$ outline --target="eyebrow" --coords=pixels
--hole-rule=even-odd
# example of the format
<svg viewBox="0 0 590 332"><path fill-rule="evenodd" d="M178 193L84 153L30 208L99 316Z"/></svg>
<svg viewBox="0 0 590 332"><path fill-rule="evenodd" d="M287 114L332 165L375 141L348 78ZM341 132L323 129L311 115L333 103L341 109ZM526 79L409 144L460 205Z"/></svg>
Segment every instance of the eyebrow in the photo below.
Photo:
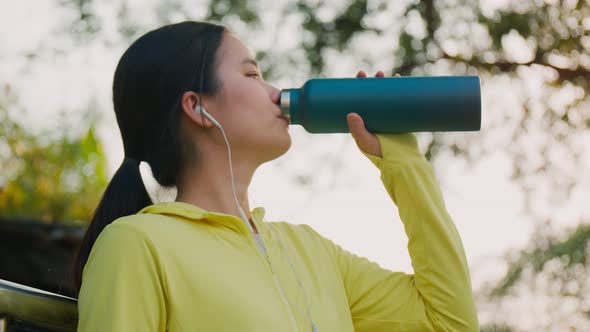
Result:
<svg viewBox="0 0 590 332"><path fill-rule="evenodd" d="M241 61L241 64L251 64L257 67L259 67L259 66L256 60L250 58L246 58Z"/></svg>

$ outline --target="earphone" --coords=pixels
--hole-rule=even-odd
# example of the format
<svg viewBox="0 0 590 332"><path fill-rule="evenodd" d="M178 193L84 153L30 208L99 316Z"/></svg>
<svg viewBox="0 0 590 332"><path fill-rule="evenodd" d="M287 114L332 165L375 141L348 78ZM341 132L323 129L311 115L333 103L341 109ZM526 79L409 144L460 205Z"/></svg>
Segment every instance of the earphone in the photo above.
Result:
<svg viewBox="0 0 590 332"><path fill-rule="evenodd" d="M222 129L221 125L209 114L203 106L199 105L197 105L194 110L197 114L201 114L208 118L208 119L218 127L221 129Z"/></svg>
<svg viewBox="0 0 590 332"><path fill-rule="evenodd" d="M271 264L267 256L267 250L261 238L254 236L254 231L238 201L235 189L231 153L230 144L222 127L217 120L207 112L205 108L199 103L194 110L197 113L205 116L221 130L227 145L232 186L233 193L235 202L237 206L243 221L256 241L257 245L263 256L267 257L269 264ZM306 310L307 316L311 323L313 332L319 332L319 328L314 321L309 312L309 299L306 291L296 271L293 263L280 237L277 236L280 242L282 248L286 255L292 270L298 283L304 294L306 301ZM299 313L303 315L297 306L291 303L286 295L284 296L292 307L296 309ZM276 279L281 290L284 293L280 280Z"/></svg>
<svg viewBox="0 0 590 332"><path fill-rule="evenodd" d="M203 106L199 104L195 107L194 111L199 114L203 115L206 117L221 130L227 146L228 150L229 166L230 170L230 174L232 185L232 190L235 202L237 206L243 221L249 230L251 234L254 234L254 231L238 201L235 189L231 151L230 145L222 126L213 116L209 114ZM263 244L257 242L261 251L266 255L266 249Z"/></svg>
<svg viewBox="0 0 590 332"><path fill-rule="evenodd" d="M204 115L206 117L214 124L220 129L226 142L228 149L229 164L230 168L230 173L232 184L232 189L235 201L241 216L244 222L247 226L251 233L253 234L254 232L242 208L238 201L235 189L233 170L230 145L222 126L213 116L208 113L204 107L199 104L195 107L194 111L198 114Z"/></svg>

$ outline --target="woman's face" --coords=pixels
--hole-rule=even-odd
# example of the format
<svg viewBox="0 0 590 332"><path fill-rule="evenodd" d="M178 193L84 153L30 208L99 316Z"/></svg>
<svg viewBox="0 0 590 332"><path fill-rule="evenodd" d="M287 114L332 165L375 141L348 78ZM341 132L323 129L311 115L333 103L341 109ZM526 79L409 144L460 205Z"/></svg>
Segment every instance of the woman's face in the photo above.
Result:
<svg viewBox="0 0 590 332"><path fill-rule="evenodd" d="M207 110L222 126L229 140L233 154L246 153L248 158L260 163L277 158L286 152L291 147L291 138L288 131L288 122L280 118L281 112L278 104L279 100L280 90L265 82L250 50L238 39L230 33L225 32L220 47L217 52L217 74L220 84L220 88L215 96L204 98L203 104Z"/></svg>

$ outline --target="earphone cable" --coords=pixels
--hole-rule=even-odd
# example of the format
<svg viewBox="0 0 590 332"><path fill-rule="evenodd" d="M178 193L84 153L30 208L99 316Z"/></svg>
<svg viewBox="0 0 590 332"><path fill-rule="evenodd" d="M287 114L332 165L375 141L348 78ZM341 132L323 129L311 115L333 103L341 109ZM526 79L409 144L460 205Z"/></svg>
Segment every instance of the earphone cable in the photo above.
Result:
<svg viewBox="0 0 590 332"><path fill-rule="evenodd" d="M233 196L243 221L250 232L256 241L255 242L263 255L272 269L272 264L269 259L267 251L262 239L259 239L254 236L254 231L238 200L235 188L231 151L230 144L223 128L217 121L210 118L212 121L221 131L227 146L228 150L229 165ZM277 236L288 260L299 286L303 292L306 303L306 311L308 320L311 321L313 332L319 332L319 329L313 320L309 311L310 301L307 293L302 283L291 259L287 252L282 240ZM202 59L200 80L199 85L199 93L201 93L198 100L199 106L202 109L201 114L202 117L206 114L202 106L202 88L204 72L204 60L206 55L206 51ZM305 316L296 304L294 305L285 294L282 285L279 279L280 291L283 292L285 298L291 307L295 309L303 318Z"/></svg>
<svg viewBox="0 0 590 332"><path fill-rule="evenodd" d="M272 227L271 230L275 235L278 239L281 246L286 256L290 266L294 274L299 286L303 293L305 298L306 304L306 308L307 318L311 321L313 330L315 332L319 332L319 329L315 323L309 311L310 303L309 297L305 288L302 283L292 261L280 236L277 236ZM303 315L299 309L297 309L301 315Z"/></svg>
<svg viewBox="0 0 590 332"><path fill-rule="evenodd" d="M233 168L231 154L231 150L229 142L225 133L222 127L220 125L219 127L223 135L225 141L228 148L229 166L230 170L230 174L232 186L232 190L235 202L243 219L243 221L246 225L249 230L253 235L254 231L247 218L237 198L234 181Z"/></svg>
<svg viewBox="0 0 590 332"><path fill-rule="evenodd" d="M308 295L302 283L291 259L279 235L277 237L286 256L290 266L301 289L304 295L306 303L306 315L301 311L297 305L292 303L285 293L285 299L288 301L289 305L297 310L301 316L305 317L306 316L311 323L314 332L319 332L318 328L311 316L309 309L310 303ZM244 222L253 235L254 231L249 223L245 214L238 201L235 189L230 145L223 128L219 125L228 148L228 151L230 174L234 199L242 216ZM269 264L273 265L268 258L266 249L263 243L256 241L261 251L267 260Z"/></svg>

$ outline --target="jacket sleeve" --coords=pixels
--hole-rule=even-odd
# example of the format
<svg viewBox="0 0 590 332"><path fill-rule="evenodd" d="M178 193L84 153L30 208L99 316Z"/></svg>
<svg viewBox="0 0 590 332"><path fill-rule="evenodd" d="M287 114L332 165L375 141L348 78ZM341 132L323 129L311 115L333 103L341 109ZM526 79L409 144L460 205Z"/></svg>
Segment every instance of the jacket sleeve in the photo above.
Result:
<svg viewBox="0 0 590 332"><path fill-rule="evenodd" d="M78 325L78 331L86 332L93 331L164 331L166 327L166 309L161 275L157 257L153 246L147 237L134 227L127 224L114 222L106 227L98 238L93 247L89 258L84 269L83 279L78 301L79 320Z"/></svg>
<svg viewBox="0 0 590 332"><path fill-rule="evenodd" d="M323 239L339 268L347 295L355 331L444 331L448 332L469 331L480 331L471 288L470 276L463 246L457 230L445 207L442 195L430 165L419 151L416 136L411 134L377 134L382 150L382 158L361 151L380 171L380 177L388 193L398 208L408 239L408 248L412 263L414 274L390 271L367 259L349 252L327 239Z"/></svg>

